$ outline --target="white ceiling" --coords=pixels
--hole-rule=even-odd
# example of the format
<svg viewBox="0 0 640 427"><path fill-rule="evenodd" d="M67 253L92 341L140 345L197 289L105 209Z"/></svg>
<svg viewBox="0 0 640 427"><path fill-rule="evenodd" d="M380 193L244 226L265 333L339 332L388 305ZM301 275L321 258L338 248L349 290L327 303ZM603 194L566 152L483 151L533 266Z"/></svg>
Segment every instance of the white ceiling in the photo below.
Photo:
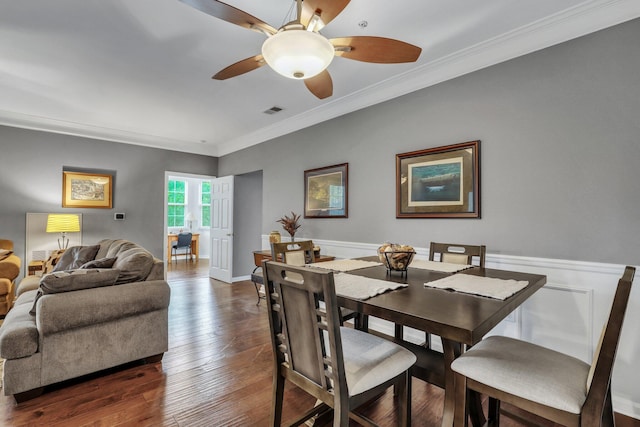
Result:
<svg viewBox="0 0 640 427"><path fill-rule="evenodd" d="M226 81L211 80L211 76L228 65L259 53L265 36L204 14L177 0L0 0L0 124L215 156L221 156L358 109L399 96L484 67L605 28L640 16L640 0L352 0L343 12L320 32L328 38L357 35L383 36L402 40L423 48L419 61L409 64L371 64L336 57L328 69L334 81L334 96L320 101L307 90L302 82L283 78L266 66ZM286 17L293 0L227 0L230 4L278 28ZM284 111L270 116L262 112L276 105ZM363 20L368 22L366 29L357 25Z"/></svg>

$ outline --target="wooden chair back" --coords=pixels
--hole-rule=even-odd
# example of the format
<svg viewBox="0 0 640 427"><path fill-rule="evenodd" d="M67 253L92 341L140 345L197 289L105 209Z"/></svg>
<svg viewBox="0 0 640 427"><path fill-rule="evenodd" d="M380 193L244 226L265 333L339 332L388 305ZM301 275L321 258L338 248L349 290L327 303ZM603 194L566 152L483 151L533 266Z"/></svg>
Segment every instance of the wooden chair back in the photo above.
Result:
<svg viewBox="0 0 640 427"><path fill-rule="evenodd" d="M605 326L595 353L587 382L588 393L583 407L581 416L583 425L600 425L603 419L603 413L608 419L613 420L611 396L611 378L622 328L630 294L631 288L635 273L635 267L627 266L618 283L608 320Z"/></svg>
<svg viewBox="0 0 640 427"><path fill-rule="evenodd" d="M290 265L301 266L313 263L315 259L313 247L313 243L310 239L306 241L271 243L272 259L280 261ZM342 308L340 310L342 323L343 322L353 318L358 328L362 321L357 312Z"/></svg>
<svg viewBox="0 0 640 427"><path fill-rule="evenodd" d="M332 400L348 399L340 330L340 320L332 272L289 265L277 262L263 262L272 343L274 351L275 370L276 374L291 381L299 387L324 401Z"/></svg>
<svg viewBox="0 0 640 427"><path fill-rule="evenodd" d="M13 250L14 245L12 240L2 239L0 239L0 249L11 250Z"/></svg>
<svg viewBox="0 0 640 427"><path fill-rule="evenodd" d="M272 259L293 265L302 265L312 263L314 262L313 242L310 239L305 241L271 243Z"/></svg>
<svg viewBox="0 0 640 427"><path fill-rule="evenodd" d="M430 242L429 260L435 261L435 255L439 253L439 261L458 264L472 265L476 265L482 268L485 267L486 246L482 245L478 246L474 245L458 244Z"/></svg>

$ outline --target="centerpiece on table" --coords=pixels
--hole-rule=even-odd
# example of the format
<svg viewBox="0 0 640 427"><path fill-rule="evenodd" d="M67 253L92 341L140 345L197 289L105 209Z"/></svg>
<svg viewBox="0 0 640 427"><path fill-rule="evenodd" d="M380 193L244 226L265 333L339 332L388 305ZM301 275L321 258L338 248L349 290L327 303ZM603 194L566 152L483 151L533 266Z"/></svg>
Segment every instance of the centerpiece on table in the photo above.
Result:
<svg viewBox="0 0 640 427"><path fill-rule="evenodd" d="M411 263L416 252L412 246L392 243L385 243L378 248L378 255L379 259L386 267L388 271L401 271L406 273L409 264Z"/></svg>
<svg viewBox="0 0 640 427"><path fill-rule="evenodd" d="M301 215L295 214L292 210L291 217L285 215L275 222L282 223L283 228L290 236L293 243L294 237L297 231L301 226L299 222Z"/></svg>

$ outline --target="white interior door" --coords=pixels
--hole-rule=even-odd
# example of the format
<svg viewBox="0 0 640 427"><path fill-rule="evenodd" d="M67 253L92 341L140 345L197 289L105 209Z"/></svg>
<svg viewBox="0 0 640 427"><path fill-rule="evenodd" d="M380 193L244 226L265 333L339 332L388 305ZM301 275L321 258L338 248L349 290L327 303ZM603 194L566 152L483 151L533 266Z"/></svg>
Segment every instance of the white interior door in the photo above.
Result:
<svg viewBox="0 0 640 427"><path fill-rule="evenodd" d="M212 208L211 229L211 251L209 277L229 283L231 283L232 276L233 254L233 210L234 176L228 176L211 180L211 204Z"/></svg>

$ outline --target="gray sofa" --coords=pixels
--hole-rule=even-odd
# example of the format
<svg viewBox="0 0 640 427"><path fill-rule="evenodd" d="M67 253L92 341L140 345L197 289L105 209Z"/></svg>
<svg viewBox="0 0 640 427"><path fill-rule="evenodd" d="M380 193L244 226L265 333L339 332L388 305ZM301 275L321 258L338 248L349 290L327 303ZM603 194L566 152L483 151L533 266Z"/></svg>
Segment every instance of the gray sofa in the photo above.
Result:
<svg viewBox="0 0 640 427"><path fill-rule="evenodd" d="M168 310L171 290L164 278L164 263L140 246L126 240L102 240L98 245L95 261L78 266L80 257L70 247L67 251L74 269L55 272L42 277L27 276L18 285L16 302L0 328L0 358L4 359L3 387L5 395L13 395L18 402L37 396L45 386L141 359L151 362L159 361L168 349ZM77 291L67 285L74 279ZM95 278L100 278L101 282L90 283Z"/></svg>

